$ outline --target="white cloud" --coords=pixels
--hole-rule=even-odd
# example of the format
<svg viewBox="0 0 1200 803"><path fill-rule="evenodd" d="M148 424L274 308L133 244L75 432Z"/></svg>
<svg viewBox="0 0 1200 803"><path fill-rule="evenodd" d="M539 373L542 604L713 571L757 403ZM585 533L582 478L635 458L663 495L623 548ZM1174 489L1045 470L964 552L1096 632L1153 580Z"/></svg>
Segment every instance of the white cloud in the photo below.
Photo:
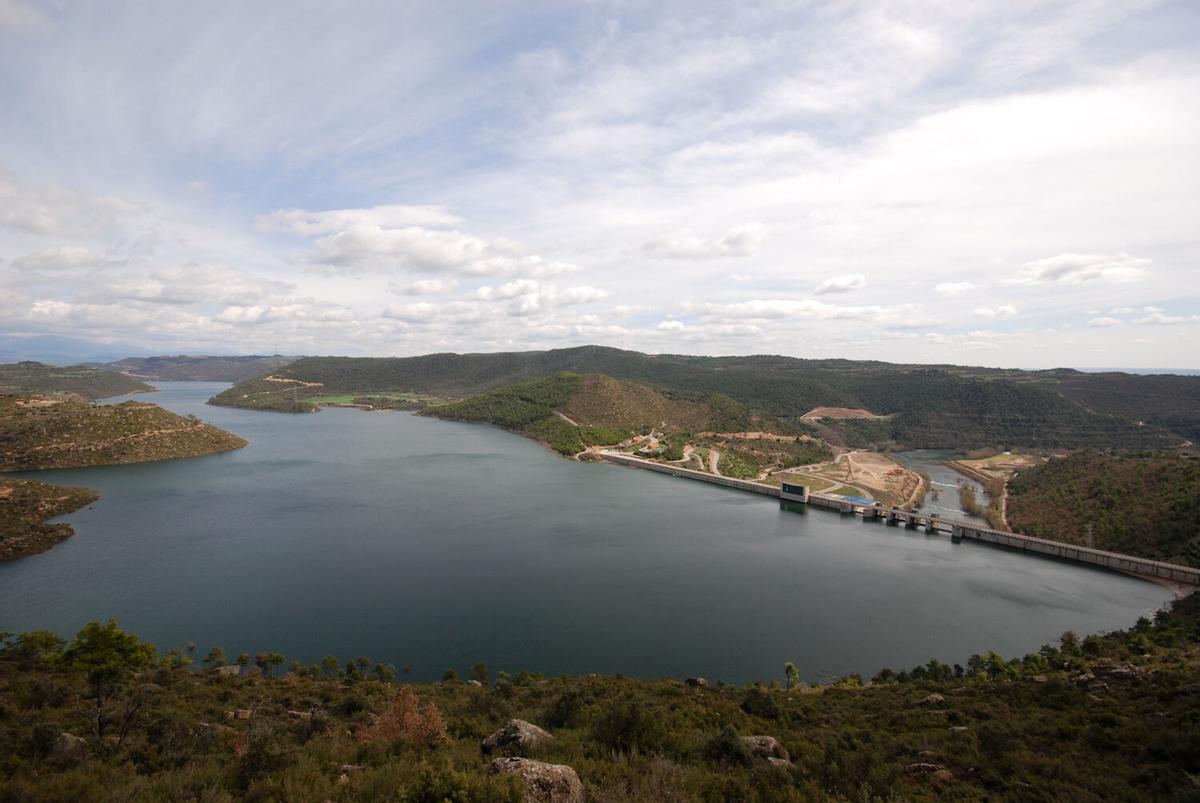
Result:
<svg viewBox="0 0 1200 803"><path fill-rule="evenodd" d="M565 289L557 298L559 303L570 305L592 303L607 299L609 295L608 291L590 286L576 286Z"/></svg>
<svg viewBox="0 0 1200 803"><path fill-rule="evenodd" d="M1093 327L1102 328L1125 325L1123 321L1119 319L1111 317L1098 317L1090 320L1088 325Z"/></svg>
<svg viewBox="0 0 1200 803"><path fill-rule="evenodd" d="M687 327L684 323L678 320L663 320L656 327L658 331L667 332L676 332L685 330Z"/></svg>
<svg viewBox="0 0 1200 803"><path fill-rule="evenodd" d="M1017 308L1010 304L1006 304L993 308L981 307L973 310L974 316L990 319L1008 319L1016 316L1020 313Z"/></svg>
<svg viewBox="0 0 1200 803"><path fill-rule="evenodd" d="M840 293L863 289L866 285L866 276L860 273L852 274L827 278L814 288L814 293L819 294Z"/></svg>
<svg viewBox="0 0 1200 803"><path fill-rule="evenodd" d="M760 319L764 320L793 318L819 320L840 320L885 321L895 319L900 313L900 308L871 305L863 306L840 306L810 299L801 300L789 299L757 299L720 305L714 304L701 305L705 315L722 319Z"/></svg>
<svg viewBox="0 0 1200 803"><path fill-rule="evenodd" d="M1123 252L1115 254L1087 254L1065 253L1057 256L1026 263L1012 283L1024 285L1056 284L1062 286L1079 285L1089 283L1120 284L1141 281L1149 276L1150 260L1131 256Z"/></svg>
<svg viewBox="0 0 1200 803"><path fill-rule="evenodd" d="M389 291L402 295L427 295L445 293L451 291L457 284L457 280L435 279L421 279L413 282L406 287L392 282L388 286Z"/></svg>
<svg viewBox="0 0 1200 803"><path fill-rule="evenodd" d="M101 236L110 233L119 221L144 211L141 205L116 196L74 192L52 188L35 190L19 185L11 175L0 167L0 227L38 235L74 239Z"/></svg>
<svg viewBox="0 0 1200 803"><path fill-rule="evenodd" d="M279 210L258 218L258 228L263 231L283 231L302 236L336 233L357 226L389 229L416 226L452 226L461 223L461 219L441 207L431 206L382 205L368 208L313 211L298 209Z"/></svg>
<svg viewBox="0 0 1200 803"><path fill-rule="evenodd" d="M705 260L748 256L754 252L766 237L767 227L759 222L751 222L732 227L724 236L712 239L706 239L695 236L689 231L685 229L663 238L643 244L643 251L651 257L667 259Z"/></svg>
<svg viewBox="0 0 1200 803"><path fill-rule="evenodd" d="M18 272L42 277L67 275L93 268L104 268L122 264L118 260L113 260L89 248L72 245L62 245L23 255L12 260L11 265Z"/></svg>
<svg viewBox="0 0 1200 803"><path fill-rule="evenodd" d="M939 295L945 297L952 297L973 289L977 286L971 282L942 282L934 286L934 292Z"/></svg>
<svg viewBox="0 0 1200 803"><path fill-rule="evenodd" d="M1200 315L1166 315L1162 311L1156 310L1146 316L1135 320L1134 323L1140 325L1173 325L1200 321Z"/></svg>
<svg viewBox="0 0 1200 803"><path fill-rule="evenodd" d="M554 276L578 270L577 266L528 253L519 242L501 238L490 240L451 229L442 229L404 224L397 228L389 225L427 214L423 207L415 216L410 206L378 206L365 210L338 210L330 212L307 212L303 210L289 210L267 217L264 226L270 228L279 226L306 235L329 233L315 241L310 261L328 270L358 272L387 272L409 270L483 276Z"/></svg>

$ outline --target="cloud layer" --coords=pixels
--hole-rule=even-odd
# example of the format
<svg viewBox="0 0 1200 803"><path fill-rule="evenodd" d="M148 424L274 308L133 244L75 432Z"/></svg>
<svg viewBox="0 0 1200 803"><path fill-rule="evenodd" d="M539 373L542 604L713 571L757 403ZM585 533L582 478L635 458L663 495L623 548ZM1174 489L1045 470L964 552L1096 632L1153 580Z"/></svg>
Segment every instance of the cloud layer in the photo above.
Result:
<svg viewBox="0 0 1200 803"><path fill-rule="evenodd" d="M660 352L753 353L1014 365L1155 366L1169 358L1199 368L1200 342L1200 105L1200 14L1184 3L1007 2L803 5L687 3L447 7L430 16L381 5L369 18L318 5L294 10L282 26L271 7L244 3L222 11L128 3L39 5L0 2L0 101L17 126L0 127L0 340L45 334L179 351L393 354L556 347L591 342Z"/></svg>

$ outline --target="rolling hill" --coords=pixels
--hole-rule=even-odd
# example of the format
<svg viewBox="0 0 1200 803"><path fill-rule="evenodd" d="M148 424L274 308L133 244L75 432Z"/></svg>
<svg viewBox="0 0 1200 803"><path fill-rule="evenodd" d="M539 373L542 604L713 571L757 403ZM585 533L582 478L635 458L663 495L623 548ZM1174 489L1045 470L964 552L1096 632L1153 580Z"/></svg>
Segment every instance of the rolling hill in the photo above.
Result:
<svg viewBox="0 0 1200 803"><path fill-rule="evenodd" d="M33 393L72 393L91 400L142 392L153 392L154 388L132 377L90 366L55 366L37 362L27 361L0 365L0 392Z"/></svg>
<svg viewBox="0 0 1200 803"><path fill-rule="evenodd" d="M887 442L912 448L1175 448L1200 426L1200 382L1194 377L1087 374L1066 370L1033 372L953 366L911 366L869 361L809 360L778 356L710 357L647 354L595 346L545 351L484 354L436 354L407 358L304 357L266 377L245 381L214 397L211 403L257 409L300 412L314 409L305 399L325 393L410 392L461 398L561 372L596 374L643 383L666 393L697 399L719 394L783 422L794 422L817 406L864 408L887 419L834 428L849 446Z"/></svg>
<svg viewBox="0 0 1200 803"><path fill-rule="evenodd" d="M268 373L292 362L298 358L278 355L266 356L193 356L179 355L128 358L98 366L107 370L120 372L142 379L174 381L238 382Z"/></svg>
<svg viewBox="0 0 1200 803"><path fill-rule="evenodd" d="M564 454L574 454L591 445L609 445L625 439L632 433L661 429L677 432L769 430L779 432L792 432L792 428L770 417L759 415L733 400L717 395L700 398L677 398L642 383L618 380L599 374L581 375L569 372L560 372L548 378L528 381L486 392L462 401L425 408L425 414L445 419L492 424L533 437Z"/></svg>
<svg viewBox="0 0 1200 803"><path fill-rule="evenodd" d="M99 496L88 488L62 487L36 481L0 478L0 561L11 560L44 551L73 534L73 528L67 523L46 524L46 519L72 512L96 500Z"/></svg>
<svg viewBox="0 0 1200 803"><path fill-rule="evenodd" d="M232 434L194 418L179 416L153 404L131 401L113 405L95 405L77 397L0 395L0 471L34 470L146 462L215 453L243 447L248 442Z"/></svg>
<svg viewBox="0 0 1200 803"><path fill-rule="evenodd" d="M1115 455L1086 451L1020 471L1008 484L1007 519L1016 532L1087 546L1091 529L1091 546L1190 566L1200 566L1200 521L1195 513L1200 507L1200 459L1168 454Z"/></svg>

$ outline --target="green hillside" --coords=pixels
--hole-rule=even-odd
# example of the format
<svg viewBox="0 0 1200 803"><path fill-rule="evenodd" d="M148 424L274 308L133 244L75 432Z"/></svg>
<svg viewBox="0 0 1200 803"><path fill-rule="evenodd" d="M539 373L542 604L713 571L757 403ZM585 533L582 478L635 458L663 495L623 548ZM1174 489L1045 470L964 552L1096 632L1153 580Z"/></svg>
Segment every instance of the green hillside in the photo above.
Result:
<svg viewBox="0 0 1200 803"><path fill-rule="evenodd" d="M46 519L72 512L96 500L99 495L87 488L62 487L31 480L0 478L0 561L11 560L44 551L73 534L71 526L65 523L46 524Z"/></svg>
<svg viewBox="0 0 1200 803"><path fill-rule="evenodd" d="M39 393L73 393L92 400L141 392L152 392L154 388L138 380L119 373L86 366L74 366L64 367L26 361L12 364L0 364L0 392Z"/></svg>
<svg viewBox="0 0 1200 803"><path fill-rule="evenodd" d="M439 354L408 358L303 358L275 372L274 381L249 380L213 398L213 403L252 408L297 411L312 409L303 399L323 393L410 392L461 398L561 372L597 374L644 383L663 391L698 398L719 394L782 421L796 421L815 406L861 407L887 417L886 429L845 427L847 443L878 443L882 436L902 446L914 448L1172 448L1181 444L1200 422L1200 384L1189 377L1138 377L1122 374L1087 375L1072 371L1031 372L949 366L910 366L864 361L798 359L778 356L710 357L647 354L593 346L548 351L487 354ZM1122 391L1100 392L1111 385Z"/></svg>
<svg viewBox="0 0 1200 803"><path fill-rule="evenodd" d="M1020 472L1008 485L1007 519L1016 532L1082 545L1087 543L1089 525L1093 547L1200 567L1200 460L1193 457L1158 454L1122 456L1085 451Z"/></svg>
<svg viewBox="0 0 1200 803"><path fill-rule="evenodd" d="M594 675L545 679L533 673L494 674L481 664L470 669L475 682L398 685L393 670L364 657L345 663L330 655L320 666L287 665L287 656L266 651L241 658L253 672L231 676L199 668L231 662L218 648L176 649L164 655L110 623L87 625L69 644L44 631L0 640L0 799L15 801L391 801L482 803L528 799L520 778L491 770L508 753L568 768L580 785L566 801L812 801L957 800L1120 801L1195 800L1200 754L1200 598L1191 597L1128 631L1080 640L1072 635L1021 658L977 654L952 667L936 661L901 673L884 668L867 684L855 676L817 686L695 684ZM551 735L537 744L483 750L482 741L514 718L536 724Z"/></svg>
<svg viewBox="0 0 1200 803"><path fill-rule="evenodd" d="M0 397L0 471L63 468L132 463L201 455L241 448L247 444L245 440L194 418L180 416L153 404L131 401L115 405L97 405L63 396L26 396L4 395Z"/></svg>
<svg viewBox="0 0 1200 803"><path fill-rule="evenodd" d="M182 381L237 382L267 374L292 362L297 358L277 355L269 356L193 356L180 355L137 358L127 358L102 366L111 371L118 371L149 380Z"/></svg>

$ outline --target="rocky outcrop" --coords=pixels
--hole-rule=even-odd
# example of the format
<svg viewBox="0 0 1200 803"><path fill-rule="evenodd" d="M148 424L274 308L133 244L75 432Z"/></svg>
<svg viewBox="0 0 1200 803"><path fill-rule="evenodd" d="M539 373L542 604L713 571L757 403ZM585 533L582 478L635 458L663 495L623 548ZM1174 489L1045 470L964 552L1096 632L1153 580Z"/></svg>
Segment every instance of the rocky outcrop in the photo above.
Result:
<svg viewBox="0 0 1200 803"><path fill-rule="evenodd" d="M55 759L66 761L73 761L85 758L87 754L87 740L63 731L56 739L53 746L52 754Z"/></svg>
<svg viewBox="0 0 1200 803"><path fill-rule="evenodd" d="M228 665L216 667L213 671L217 676L237 676L241 674L242 668L236 664Z"/></svg>
<svg viewBox="0 0 1200 803"><path fill-rule="evenodd" d="M497 758L489 765L488 772L494 774L514 774L519 776L526 789L525 803L580 803L584 800L582 784L575 770L568 766L545 763L517 757Z"/></svg>
<svg viewBox="0 0 1200 803"><path fill-rule="evenodd" d="M688 687L695 688L704 688L709 685L708 681L702 677L688 677L685 682Z"/></svg>
<svg viewBox="0 0 1200 803"><path fill-rule="evenodd" d="M755 758L762 759L774 764L779 763L790 763L790 754L775 737L764 735L752 735L741 737L748 747Z"/></svg>
<svg viewBox="0 0 1200 803"><path fill-rule="evenodd" d="M946 701L943 695L936 693L932 693L920 701L922 705L929 706L940 706Z"/></svg>
<svg viewBox="0 0 1200 803"><path fill-rule="evenodd" d="M542 728L520 719L512 719L503 727L482 740L481 749L486 755L494 752L513 753L525 752L553 740L553 736Z"/></svg>

